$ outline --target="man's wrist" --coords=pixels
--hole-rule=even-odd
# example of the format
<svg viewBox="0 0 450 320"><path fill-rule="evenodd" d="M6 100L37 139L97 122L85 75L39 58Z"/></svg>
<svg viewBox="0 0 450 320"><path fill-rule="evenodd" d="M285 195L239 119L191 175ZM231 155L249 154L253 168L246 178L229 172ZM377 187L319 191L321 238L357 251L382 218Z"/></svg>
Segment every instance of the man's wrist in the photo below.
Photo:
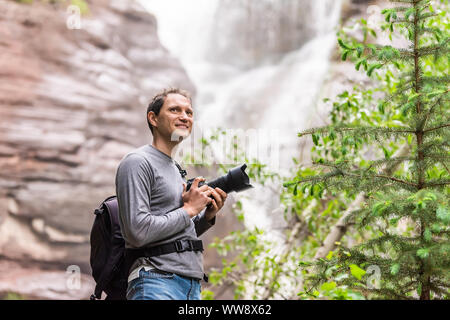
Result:
<svg viewBox="0 0 450 320"><path fill-rule="evenodd" d="M195 216L195 214L192 208L186 205L184 205L183 208L188 214L190 217L191 218Z"/></svg>
<svg viewBox="0 0 450 320"><path fill-rule="evenodd" d="M208 221L212 220L215 216L215 214L212 214L205 212L205 219Z"/></svg>
<svg viewBox="0 0 450 320"><path fill-rule="evenodd" d="M211 226L213 226L215 223L216 216L215 214L211 216L206 216L205 214L205 219L207 223Z"/></svg>

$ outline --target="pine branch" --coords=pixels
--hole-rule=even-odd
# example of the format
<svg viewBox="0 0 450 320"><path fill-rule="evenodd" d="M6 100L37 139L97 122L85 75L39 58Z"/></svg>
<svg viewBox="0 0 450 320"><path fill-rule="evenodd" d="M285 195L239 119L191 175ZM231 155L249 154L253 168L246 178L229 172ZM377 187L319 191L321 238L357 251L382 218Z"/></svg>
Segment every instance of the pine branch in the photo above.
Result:
<svg viewBox="0 0 450 320"><path fill-rule="evenodd" d="M404 180L390 176L377 174L372 176L373 177L389 180L403 184L409 186L413 187L418 188L418 185L412 182ZM360 175L348 173L343 173L343 175L353 176L358 177L360 177Z"/></svg>
<svg viewBox="0 0 450 320"><path fill-rule="evenodd" d="M420 146L418 146L417 151L420 152L430 152L433 150L437 151L441 151L449 148L450 146L450 141L438 138L434 140L424 143Z"/></svg>
<svg viewBox="0 0 450 320"><path fill-rule="evenodd" d="M442 33L440 29L439 28L429 27L431 28L426 27L419 29L419 34L429 33L433 34L437 34L441 35Z"/></svg>
<svg viewBox="0 0 450 320"><path fill-rule="evenodd" d="M417 20L418 21L424 20L432 17L438 16L438 14L437 13L433 13L430 12L426 13L422 15L419 16Z"/></svg>
<svg viewBox="0 0 450 320"><path fill-rule="evenodd" d="M423 126L425 126L425 125L433 111L435 107L436 106L441 104L442 102L443 96L440 96L436 101L430 108L427 113L427 114L423 123Z"/></svg>
<svg viewBox="0 0 450 320"><path fill-rule="evenodd" d="M450 171L448 167L446 166L445 162L440 162L445 168L450 175Z"/></svg>
<svg viewBox="0 0 450 320"><path fill-rule="evenodd" d="M371 169L379 167L381 165L390 165L394 167L398 166L401 162L410 161L414 161L417 159L414 157L397 157L393 156L393 157L385 159L382 159L371 161L370 164L367 169L364 169L366 172L371 170ZM391 175L393 173L390 171L388 171L387 175Z"/></svg>
<svg viewBox="0 0 450 320"><path fill-rule="evenodd" d="M405 93L405 92L414 88L414 84L410 84L415 81L413 80L415 79L410 79L398 87L397 88L395 92L387 97L385 100L385 102L390 102L396 97ZM404 100L406 100L405 98Z"/></svg>
<svg viewBox="0 0 450 320"><path fill-rule="evenodd" d="M424 188L431 188L435 187L442 186L450 185L450 179L442 179L438 182L429 182L424 184Z"/></svg>
<svg viewBox="0 0 450 320"><path fill-rule="evenodd" d="M320 127L311 129L305 130L297 134L300 137L304 135L309 135L318 133L321 134L328 133L331 131L340 132L353 131L355 135L358 134L368 135L373 134L373 135L378 134L383 134L390 135L400 133L408 134L415 133L417 130L399 128L401 129L386 127L375 127L367 126L349 127L329 126Z"/></svg>
<svg viewBox="0 0 450 320"><path fill-rule="evenodd" d="M422 82L427 83L441 83L448 84L448 83L450 80L450 75L447 75L443 76L423 76L421 79Z"/></svg>
<svg viewBox="0 0 450 320"><path fill-rule="evenodd" d="M450 41L450 37L449 37L444 40L441 43L424 47L418 48L417 51L419 56L421 57L437 53L435 52L440 51L440 53L445 53L449 51L450 51L450 48L446 46Z"/></svg>
<svg viewBox="0 0 450 320"><path fill-rule="evenodd" d="M329 233L325 239L322 245L318 250L314 258L316 259L323 258L328 254L328 252L333 250L337 247L335 243L339 241L343 236L346 232L348 227L348 223L347 219L350 214L356 210L359 209L365 198L365 193L360 193L350 205L338 221L331 229ZM393 157L400 158L404 156L409 153L410 149L409 144L404 144L398 149ZM397 163L385 166L383 170L385 174L390 174L401 163L397 161Z"/></svg>
<svg viewBox="0 0 450 320"><path fill-rule="evenodd" d="M436 130L443 128L449 127L450 125L450 123L445 123L443 124L442 124L438 126L431 128L429 128L422 131L425 133Z"/></svg>

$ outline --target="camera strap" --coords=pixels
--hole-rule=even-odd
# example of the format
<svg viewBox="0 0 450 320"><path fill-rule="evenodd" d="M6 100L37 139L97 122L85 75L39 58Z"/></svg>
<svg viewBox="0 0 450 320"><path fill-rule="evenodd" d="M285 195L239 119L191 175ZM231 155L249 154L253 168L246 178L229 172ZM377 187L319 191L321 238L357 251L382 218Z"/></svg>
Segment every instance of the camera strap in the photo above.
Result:
<svg viewBox="0 0 450 320"><path fill-rule="evenodd" d="M183 180L187 174L187 171L183 169L182 168L174 159L175 164L177 167L180 173L180 175L182 176Z"/></svg>

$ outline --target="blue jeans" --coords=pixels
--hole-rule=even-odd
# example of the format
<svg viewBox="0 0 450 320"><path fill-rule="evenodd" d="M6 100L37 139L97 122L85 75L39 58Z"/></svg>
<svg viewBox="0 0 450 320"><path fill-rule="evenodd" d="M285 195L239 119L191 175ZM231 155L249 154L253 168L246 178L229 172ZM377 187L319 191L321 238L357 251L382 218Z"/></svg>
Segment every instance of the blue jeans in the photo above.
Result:
<svg viewBox="0 0 450 320"><path fill-rule="evenodd" d="M200 280L181 276L175 274L157 270L152 270L146 271L142 268L139 272L139 278L134 279L128 283L127 294L126 296L127 300L200 300L200 295L201 289Z"/></svg>

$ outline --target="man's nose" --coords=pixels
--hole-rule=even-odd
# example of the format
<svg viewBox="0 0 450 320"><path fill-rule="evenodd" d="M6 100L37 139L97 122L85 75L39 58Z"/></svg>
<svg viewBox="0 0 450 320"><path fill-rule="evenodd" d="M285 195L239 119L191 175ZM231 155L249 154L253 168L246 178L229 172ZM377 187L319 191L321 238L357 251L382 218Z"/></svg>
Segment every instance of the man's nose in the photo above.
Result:
<svg viewBox="0 0 450 320"><path fill-rule="evenodd" d="M180 120L185 122L189 121L190 118L188 116L186 112L182 112L180 119Z"/></svg>

